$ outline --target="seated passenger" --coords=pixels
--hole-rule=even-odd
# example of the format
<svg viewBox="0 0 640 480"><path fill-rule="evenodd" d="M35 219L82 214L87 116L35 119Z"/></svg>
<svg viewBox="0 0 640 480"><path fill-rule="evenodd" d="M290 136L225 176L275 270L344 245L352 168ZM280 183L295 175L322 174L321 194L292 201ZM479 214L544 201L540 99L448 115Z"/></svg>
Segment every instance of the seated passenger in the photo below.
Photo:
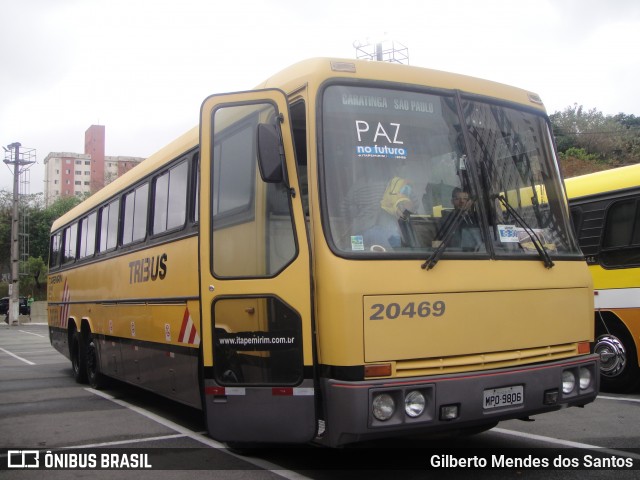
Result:
<svg viewBox="0 0 640 480"><path fill-rule="evenodd" d="M349 234L352 244L352 250L361 250L384 251L388 249L401 246L401 238L398 223L399 218L405 218L411 213L415 211L416 200L411 185L407 180L400 177L395 176L389 181L374 181L362 178L358 179L351 188L346 197L342 208L344 217L351 219Z"/></svg>
<svg viewBox="0 0 640 480"><path fill-rule="evenodd" d="M476 244L481 243L481 239L477 215L473 209L473 203L468 192L459 187L455 187L452 192L451 202L454 208L453 211L443 211L438 229L437 240L439 242L443 241L448 230L453 222L457 222L453 232L449 233L447 242L447 246L456 247L461 247L466 250L470 249L475 250Z"/></svg>

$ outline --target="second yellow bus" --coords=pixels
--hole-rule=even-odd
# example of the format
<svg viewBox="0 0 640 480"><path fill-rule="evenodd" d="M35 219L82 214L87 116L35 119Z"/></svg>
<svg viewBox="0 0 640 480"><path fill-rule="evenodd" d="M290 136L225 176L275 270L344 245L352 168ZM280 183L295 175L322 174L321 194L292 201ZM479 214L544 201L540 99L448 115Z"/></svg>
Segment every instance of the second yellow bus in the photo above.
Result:
<svg viewBox="0 0 640 480"><path fill-rule="evenodd" d="M636 164L566 179L565 183L570 200L572 217L581 248L584 253L594 280L595 296L595 338L594 350L600 357L600 369L603 389L616 392L630 392L640 387L640 164Z"/></svg>

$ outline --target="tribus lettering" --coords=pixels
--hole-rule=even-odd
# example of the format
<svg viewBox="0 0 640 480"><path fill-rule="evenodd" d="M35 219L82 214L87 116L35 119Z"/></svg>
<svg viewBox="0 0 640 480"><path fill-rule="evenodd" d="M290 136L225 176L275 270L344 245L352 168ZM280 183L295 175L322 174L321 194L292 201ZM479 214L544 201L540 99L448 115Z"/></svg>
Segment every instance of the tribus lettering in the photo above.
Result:
<svg viewBox="0 0 640 480"><path fill-rule="evenodd" d="M163 254L155 257L148 257L140 260L136 260L129 263L130 273L130 284L157 280L158 278L161 280L165 278L167 269L166 262L168 258L167 254Z"/></svg>

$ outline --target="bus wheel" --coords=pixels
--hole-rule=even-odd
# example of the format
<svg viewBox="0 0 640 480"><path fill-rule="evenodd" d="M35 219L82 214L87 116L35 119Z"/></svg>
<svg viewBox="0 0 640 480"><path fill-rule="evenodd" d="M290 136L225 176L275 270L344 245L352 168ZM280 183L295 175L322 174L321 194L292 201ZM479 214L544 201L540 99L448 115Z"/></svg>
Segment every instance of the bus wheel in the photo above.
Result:
<svg viewBox="0 0 640 480"><path fill-rule="evenodd" d="M71 337L70 346L70 353L73 375L77 383L87 383L87 378L86 353L82 344L80 335L78 331L74 330Z"/></svg>
<svg viewBox="0 0 640 480"><path fill-rule="evenodd" d="M105 385L105 378L100 371L96 341L92 334L89 333L87 341L86 369L87 373L88 382L91 387L95 389L102 389Z"/></svg>
<svg viewBox="0 0 640 480"><path fill-rule="evenodd" d="M636 349L633 340L624 327L615 325L609 327L609 332L598 337L594 346L594 352L600 356L600 371L601 389L605 391L624 393L630 392L640 385L640 369L638 365Z"/></svg>

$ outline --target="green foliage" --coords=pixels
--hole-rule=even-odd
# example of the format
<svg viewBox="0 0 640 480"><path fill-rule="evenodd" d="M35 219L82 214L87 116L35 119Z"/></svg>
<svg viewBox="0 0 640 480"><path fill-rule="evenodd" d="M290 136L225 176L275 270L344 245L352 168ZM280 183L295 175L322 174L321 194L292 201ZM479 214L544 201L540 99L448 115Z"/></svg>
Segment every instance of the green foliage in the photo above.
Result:
<svg viewBox="0 0 640 480"><path fill-rule="evenodd" d="M563 152L559 152L560 159L569 158L574 158L578 160L586 161L591 162L597 162L601 160L601 159L598 155L594 154L587 153L585 149L576 147L571 147Z"/></svg>
<svg viewBox="0 0 640 480"><path fill-rule="evenodd" d="M46 283L48 268L44 261L41 257L30 257L24 266L21 261L21 271L25 271L29 274L20 277L19 284L19 291L21 296L32 295L37 300L46 300Z"/></svg>
<svg viewBox="0 0 640 480"><path fill-rule="evenodd" d="M558 150L566 175L568 165L574 170L584 173L636 163L640 163L640 118L633 115L628 115L621 113L614 116L604 114L596 109L587 110L581 105L575 104L560 112L556 112L550 116Z"/></svg>

